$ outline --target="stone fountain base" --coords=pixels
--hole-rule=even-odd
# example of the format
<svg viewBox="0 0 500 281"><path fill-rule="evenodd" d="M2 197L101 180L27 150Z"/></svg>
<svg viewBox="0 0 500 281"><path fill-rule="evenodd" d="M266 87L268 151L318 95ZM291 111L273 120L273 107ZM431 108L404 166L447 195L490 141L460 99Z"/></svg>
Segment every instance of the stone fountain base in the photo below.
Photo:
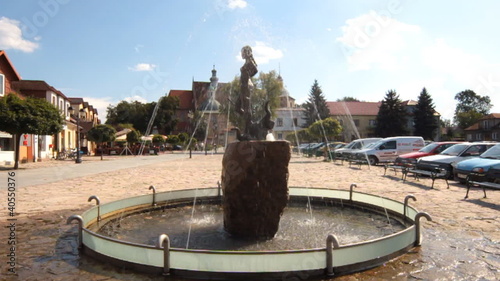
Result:
<svg viewBox="0 0 500 281"><path fill-rule="evenodd" d="M290 158L290 147L288 141L242 141L229 144L223 158L222 183L223 195L224 227L226 231L235 236L248 238L263 239L273 238L278 230L280 218L288 201L288 166Z"/></svg>

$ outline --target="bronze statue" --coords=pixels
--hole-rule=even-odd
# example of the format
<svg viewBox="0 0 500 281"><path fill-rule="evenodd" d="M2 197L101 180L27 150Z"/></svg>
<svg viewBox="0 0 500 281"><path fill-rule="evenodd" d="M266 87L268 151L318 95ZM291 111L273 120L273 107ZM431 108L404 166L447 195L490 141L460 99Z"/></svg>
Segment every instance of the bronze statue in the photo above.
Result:
<svg viewBox="0 0 500 281"><path fill-rule="evenodd" d="M262 119L258 121L253 121L252 118L253 115L251 101L251 96L254 87L251 78L258 73L257 65L253 57L251 46L244 46L241 51L242 58L245 59L245 63L240 69L241 73L240 80L240 95L235 104L236 112L244 117L244 126L242 134L239 128L235 128L237 131L237 137L239 141L248 140L265 140L268 131L273 129L274 123L271 119L271 113L269 107L269 101L265 102L264 109L266 113Z"/></svg>

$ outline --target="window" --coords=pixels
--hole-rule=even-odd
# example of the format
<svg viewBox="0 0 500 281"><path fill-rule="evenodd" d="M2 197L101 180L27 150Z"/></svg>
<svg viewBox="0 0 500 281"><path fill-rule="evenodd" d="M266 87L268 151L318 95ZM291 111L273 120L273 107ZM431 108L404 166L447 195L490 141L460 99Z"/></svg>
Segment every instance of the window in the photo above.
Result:
<svg viewBox="0 0 500 281"><path fill-rule="evenodd" d="M281 140L283 139L283 134L282 133L278 133L278 139Z"/></svg>
<svg viewBox="0 0 500 281"><path fill-rule="evenodd" d="M53 94L52 97L52 103L55 107L56 105L57 107L56 98Z"/></svg>
<svg viewBox="0 0 500 281"><path fill-rule="evenodd" d="M483 123L483 129L484 129L488 130L489 128L489 120L484 120Z"/></svg>
<svg viewBox="0 0 500 281"><path fill-rule="evenodd" d="M0 96L4 96L5 94L5 76L2 74L0 74Z"/></svg>
<svg viewBox="0 0 500 281"><path fill-rule="evenodd" d="M277 118L277 127L282 127L283 125L283 119L281 118Z"/></svg>
<svg viewBox="0 0 500 281"><path fill-rule="evenodd" d="M476 140L482 140L482 134L481 133L477 133L476 136Z"/></svg>
<svg viewBox="0 0 500 281"><path fill-rule="evenodd" d="M369 120L369 126L371 127L375 127L376 125L376 120Z"/></svg>
<svg viewBox="0 0 500 281"><path fill-rule="evenodd" d="M380 149L384 150L389 149L396 149L397 147L397 142L395 141L389 141L380 146Z"/></svg>
<svg viewBox="0 0 500 281"><path fill-rule="evenodd" d="M360 122L359 119L355 119L353 120L356 127L358 127Z"/></svg>
<svg viewBox="0 0 500 281"><path fill-rule="evenodd" d="M296 128L298 126L298 122L297 118L293 118L293 123Z"/></svg>
<svg viewBox="0 0 500 281"><path fill-rule="evenodd" d="M497 132L493 132L492 135L492 140L498 140L498 133Z"/></svg>

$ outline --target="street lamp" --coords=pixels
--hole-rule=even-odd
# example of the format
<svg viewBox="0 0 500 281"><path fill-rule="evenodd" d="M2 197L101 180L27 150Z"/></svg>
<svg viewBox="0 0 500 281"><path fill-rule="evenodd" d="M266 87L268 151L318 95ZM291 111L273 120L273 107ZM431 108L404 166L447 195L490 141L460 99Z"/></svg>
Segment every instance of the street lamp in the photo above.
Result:
<svg viewBox="0 0 500 281"><path fill-rule="evenodd" d="M80 128L79 124L80 122L80 118L84 116L85 113L83 108L78 111L77 111L73 108L70 106L68 109L70 113L71 114L76 117L77 123L77 138L76 136L77 143L77 147L75 163L82 163L82 161L80 153Z"/></svg>

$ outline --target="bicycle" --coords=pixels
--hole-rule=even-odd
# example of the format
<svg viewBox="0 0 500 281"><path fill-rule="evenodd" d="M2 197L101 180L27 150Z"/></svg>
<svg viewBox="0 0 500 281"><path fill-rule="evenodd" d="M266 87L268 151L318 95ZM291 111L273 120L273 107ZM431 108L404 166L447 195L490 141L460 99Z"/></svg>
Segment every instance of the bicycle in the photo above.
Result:
<svg viewBox="0 0 500 281"><path fill-rule="evenodd" d="M65 160L68 156L67 152L65 151L67 150L63 150L59 152L58 153L56 159L57 160Z"/></svg>

